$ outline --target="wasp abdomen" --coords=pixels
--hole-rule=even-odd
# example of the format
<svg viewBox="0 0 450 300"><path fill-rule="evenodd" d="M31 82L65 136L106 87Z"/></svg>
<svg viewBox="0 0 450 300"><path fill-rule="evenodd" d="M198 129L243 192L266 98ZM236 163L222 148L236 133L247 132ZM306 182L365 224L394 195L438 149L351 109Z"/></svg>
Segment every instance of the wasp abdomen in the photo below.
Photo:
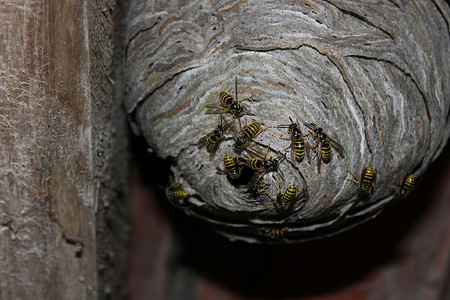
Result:
<svg viewBox="0 0 450 300"><path fill-rule="evenodd" d="M250 158L248 159L247 160L247 166L254 170L259 170L263 169L263 162L260 160L256 158Z"/></svg>
<svg viewBox="0 0 450 300"><path fill-rule="evenodd" d="M414 187L415 185L415 178L414 174L410 174L404 181L401 181L401 183L400 187L393 186L397 191L399 197L404 198L409 195L409 194Z"/></svg>
<svg viewBox="0 0 450 300"><path fill-rule="evenodd" d="M229 153L225 153L223 161L224 161L224 166L225 170L221 170L220 168L216 167L219 172L228 176L232 179L236 179L239 178L242 170L242 166L240 165L239 160L238 158L234 159Z"/></svg>
<svg viewBox="0 0 450 300"><path fill-rule="evenodd" d="M212 135L207 139L206 146L208 152L212 152L216 150L218 145L218 141L221 139L216 135Z"/></svg>
<svg viewBox="0 0 450 300"><path fill-rule="evenodd" d="M284 227L278 228L274 228L260 227L258 230L258 234L266 236L273 238L279 238L283 236L287 233L289 229L290 228L286 226Z"/></svg>
<svg viewBox="0 0 450 300"><path fill-rule="evenodd" d="M375 173L372 166L370 165L368 166L367 166L363 172L361 179L360 189L364 191L369 191L370 193L370 190L374 184L375 178Z"/></svg>
<svg viewBox="0 0 450 300"><path fill-rule="evenodd" d="M172 192L171 195L172 200L181 200L186 198L190 196L191 195L187 192L183 190L176 190Z"/></svg>
<svg viewBox="0 0 450 300"><path fill-rule="evenodd" d="M349 179L347 180L349 181L355 182L359 186L359 190L363 192L371 193L373 190L375 184L376 178L376 172L373 168L372 165L368 165L368 166L364 168L361 174L361 179L360 179L354 174L349 171L348 172L357 180Z"/></svg>
<svg viewBox="0 0 450 300"><path fill-rule="evenodd" d="M231 104L235 102L235 101L232 96L228 92L222 91L219 96L220 96L220 100L223 105L228 107L232 105Z"/></svg>
<svg viewBox="0 0 450 300"><path fill-rule="evenodd" d="M303 139L297 139L295 140L294 141L294 147L295 157L298 162L301 162L305 156L305 143Z"/></svg>
<svg viewBox="0 0 450 300"><path fill-rule="evenodd" d="M410 174L405 181L403 185L403 188L406 190L412 190L414 187L415 183L415 179L414 174Z"/></svg>
<svg viewBox="0 0 450 300"><path fill-rule="evenodd" d="M259 122L255 122L245 127L243 131L246 136L250 139L256 136L259 132L260 127L260 123Z"/></svg>
<svg viewBox="0 0 450 300"><path fill-rule="evenodd" d="M322 157L322 159L324 163L329 163L331 160L332 155L331 148L330 144L326 140L322 141L321 148L322 146L322 153L321 151Z"/></svg>
<svg viewBox="0 0 450 300"><path fill-rule="evenodd" d="M286 206L291 205L291 203L295 200L297 193L297 189L295 185L291 185L285 192L283 195L282 200L282 206Z"/></svg>

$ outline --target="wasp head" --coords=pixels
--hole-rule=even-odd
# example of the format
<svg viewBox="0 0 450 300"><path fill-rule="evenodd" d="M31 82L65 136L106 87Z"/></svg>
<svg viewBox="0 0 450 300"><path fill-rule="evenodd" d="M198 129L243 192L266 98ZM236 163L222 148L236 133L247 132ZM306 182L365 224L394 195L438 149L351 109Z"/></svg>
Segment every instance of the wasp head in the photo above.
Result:
<svg viewBox="0 0 450 300"><path fill-rule="evenodd" d="M215 136L220 139L221 138L222 138L224 131L225 133L226 127L222 125L219 125L214 131L214 136Z"/></svg>

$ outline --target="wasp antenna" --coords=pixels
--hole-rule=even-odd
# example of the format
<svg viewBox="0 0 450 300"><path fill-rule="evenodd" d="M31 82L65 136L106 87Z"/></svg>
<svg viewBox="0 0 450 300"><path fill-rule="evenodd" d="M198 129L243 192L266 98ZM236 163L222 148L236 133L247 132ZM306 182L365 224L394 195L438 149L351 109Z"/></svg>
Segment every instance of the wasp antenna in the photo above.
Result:
<svg viewBox="0 0 450 300"><path fill-rule="evenodd" d="M236 98L236 102L238 100L238 96L237 81L237 76L235 76L235 88Z"/></svg>
<svg viewBox="0 0 450 300"><path fill-rule="evenodd" d="M291 126L289 125L277 125L276 128L288 128Z"/></svg>

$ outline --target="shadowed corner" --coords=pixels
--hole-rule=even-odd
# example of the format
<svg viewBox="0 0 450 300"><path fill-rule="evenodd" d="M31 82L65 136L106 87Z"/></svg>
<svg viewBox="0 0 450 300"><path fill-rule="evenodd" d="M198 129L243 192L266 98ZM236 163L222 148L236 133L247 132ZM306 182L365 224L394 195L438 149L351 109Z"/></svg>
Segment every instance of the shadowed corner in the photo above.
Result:
<svg viewBox="0 0 450 300"><path fill-rule="evenodd" d="M162 190L156 186L165 184L168 174L160 175L163 167L154 165L165 163L144 152L145 145L135 141L134 153L139 162L135 180L139 180L151 190L152 198L143 201L154 201L156 213L161 222L154 225L162 228L141 228L142 234L131 238L130 299L175 299L181 295L186 299L215 299L220 296L232 296L236 299L252 298L271 299L324 299L362 299L382 293L379 286L389 276L403 276L404 285L425 284L414 280L407 267L409 262L425 257L415 257L410 250L415 241L427 245L427 238L432 239L442 232L436 232L436 224L428 221L434 219L440 204L449 198L449 190L442 191L450 180L449 169L450 148L448 144L440 157L432 164L411 195L405 199L399 200L385 209L378 217L350 230L329 238L299 244L281 245L266 245L231 242L212 231L208 224L187 216L180 210L169 205ZM151 255L144 249L145 245L154 248L167 252L154 255L165 260L148 262ZM147 261L147 271L140 274L135 271ZM149 241L165 243L165 247L149 245ZM420 265L432 265L432 262L418 261ZM132 221L135 225L140 224L135 215ZM148 214L145 218L154 218L154 211ZM386 291L391 297L395 296L395 291ZM165 287L155 288L156 282ZM139 251L146 254L136 257ZM424 271L432 272L431 267ZM136 236L136 227L132 231ZM397 287L400 296L401 288ZM430 247L437 246L431 243Z"/></svg>

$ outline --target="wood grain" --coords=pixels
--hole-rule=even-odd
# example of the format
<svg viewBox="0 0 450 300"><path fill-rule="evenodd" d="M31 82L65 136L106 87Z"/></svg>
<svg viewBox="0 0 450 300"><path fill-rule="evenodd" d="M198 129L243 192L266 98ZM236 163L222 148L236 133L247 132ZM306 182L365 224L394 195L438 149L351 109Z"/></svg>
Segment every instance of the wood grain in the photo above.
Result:
<svg viewBox="0 0 450 300"><path fill-rule="evenodd" d="M105 262L109 252L109 260L124 256L123 250L113 250L112 245L123 245L123 212L116 214L127 178L113 175L126 168L124 118L118 102L112 100L113 86L108 78L112 71L112 17L113 1L26 1L7 0L0 3L0 117L0 216L1 220L0 249L1 268L0 273L0 299L95 299L106 294L119 294L117 279L123 276L124 264ZM122 229L107 225L107 212L121 225ZM108 283L103 281L104 275L116 273L116 279ZM105 239L112 241L114 233L116 241L100 246ZM98 272L101 264L104 272Z"/></svg>

